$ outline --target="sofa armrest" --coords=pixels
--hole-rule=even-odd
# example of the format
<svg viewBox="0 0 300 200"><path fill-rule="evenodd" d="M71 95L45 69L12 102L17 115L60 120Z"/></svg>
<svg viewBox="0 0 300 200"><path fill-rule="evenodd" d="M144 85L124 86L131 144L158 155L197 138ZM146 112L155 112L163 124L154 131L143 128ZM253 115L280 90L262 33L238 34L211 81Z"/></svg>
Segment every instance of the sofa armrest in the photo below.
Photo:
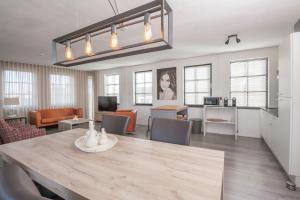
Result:
<svg viewBox="0 0 300 200"><path fill-rule="evenodd" d="M41 122L42 118L41 117L41 113L38 111L31 111L30 110L29 115L30 124L37 126L35 127L39 127L41 126Z"/></svg>
<svg viewBox="0 0 300 200"><path fill-rule="evenodd" d="M79 118L83 118L83 109L82 108L78 108L76 109L75 110L75 115L79 116L77 117Z"/></svg>

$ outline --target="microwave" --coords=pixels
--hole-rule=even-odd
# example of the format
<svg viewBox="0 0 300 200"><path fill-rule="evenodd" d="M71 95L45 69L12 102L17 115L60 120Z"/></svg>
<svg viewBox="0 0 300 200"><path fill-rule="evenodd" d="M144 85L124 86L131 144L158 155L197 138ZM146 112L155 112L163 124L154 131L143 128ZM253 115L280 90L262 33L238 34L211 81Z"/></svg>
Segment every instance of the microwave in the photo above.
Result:
<svg viewBox="0 0 300 200"><path fill-rule="evenodd" d="M204 97L204 105L220 105L220 101L221 97Z"/></svg>

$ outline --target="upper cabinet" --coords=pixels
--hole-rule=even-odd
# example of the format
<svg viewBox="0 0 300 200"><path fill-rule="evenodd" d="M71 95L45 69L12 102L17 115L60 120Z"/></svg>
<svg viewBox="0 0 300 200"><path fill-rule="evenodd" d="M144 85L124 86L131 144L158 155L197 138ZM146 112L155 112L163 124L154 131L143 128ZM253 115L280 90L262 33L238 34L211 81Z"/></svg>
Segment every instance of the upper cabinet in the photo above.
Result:
<svg viewBox="0 0 300 200"><path fill-rule="evenodd" d="M282 43L279 48L279 68L278 66L279 72L279 86L278 101L280 101L280 98L291 97L291 38L289 37L287 37Z"/></svg>

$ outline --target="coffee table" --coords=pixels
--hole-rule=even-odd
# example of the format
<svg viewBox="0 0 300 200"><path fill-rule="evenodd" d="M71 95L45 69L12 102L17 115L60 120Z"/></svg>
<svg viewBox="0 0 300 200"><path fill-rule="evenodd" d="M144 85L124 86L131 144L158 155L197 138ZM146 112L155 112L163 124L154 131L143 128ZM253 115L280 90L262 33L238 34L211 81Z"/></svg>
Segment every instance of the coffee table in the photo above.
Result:
<svg viewBox="0 0 300 200"><path fill-rule="evenodd" d="M76 128L88 128L89 124L88 124L90 120L88 119L82 118L77 119L79 120L68 119L70 120L63 120L58 122L58 127L59 131L63 131L70 130Z"/></svg>

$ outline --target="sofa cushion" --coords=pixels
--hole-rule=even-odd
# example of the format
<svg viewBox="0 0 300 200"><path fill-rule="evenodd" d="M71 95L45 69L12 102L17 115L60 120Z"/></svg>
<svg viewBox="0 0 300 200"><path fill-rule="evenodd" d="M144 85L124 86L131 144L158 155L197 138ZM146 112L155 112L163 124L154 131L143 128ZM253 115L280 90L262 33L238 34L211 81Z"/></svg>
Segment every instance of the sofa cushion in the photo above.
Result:
<svg viewBox="0 0 300 200"><path fill-rule="evenodd" d="M46 118L41 120L43 124L52 123L58 122L59 120L59 118L58 117L54 117L52 118Z"/></svg>
<svg viewBox="0 0 300 200"><path fill-rule="evenodd" d="M74 118L73 114L72 116L66 116L62 117L65 119L63 120L69 119L73 119Z"/></svg>

